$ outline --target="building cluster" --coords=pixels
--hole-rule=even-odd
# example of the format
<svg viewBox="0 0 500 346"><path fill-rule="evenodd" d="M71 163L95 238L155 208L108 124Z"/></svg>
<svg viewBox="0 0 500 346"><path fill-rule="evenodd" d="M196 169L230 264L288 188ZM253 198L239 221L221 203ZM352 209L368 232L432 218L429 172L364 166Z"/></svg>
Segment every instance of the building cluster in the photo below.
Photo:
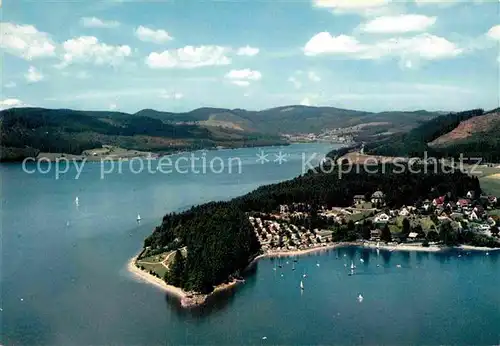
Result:
<svg viewBox="0 0 500 346"><path fill-rule="evenodd" d="M347 144L353 144L354 142L353 136L349 133L336 133L334 129L330 131L326 131L318 134L313 133L297 134L283 134L282 136L286 139L292 142L331 142Z"/></svg>
<svg viewBox="0 0 500 346"><path fill-rule="evenodd" d="M500 230L500 216L497 197L491 196L480 196L476 198L473 191L469 191L464 197L454 200L447 195L396 209L386 208L386 195L381 191L377 191L372 194L354 196L354 202L352 206L347 208L337 207L329 208L323 206L316 210L317 216L321 219L325 229L308 229L312 209L311 205L303 203L294 203L280 206L279 213L254 215L248 217L251 223L264 251L288 251L299 250L323 246L332 241L333 225L346 225L350 222L360 226L367 221L371 222L370 236L372 241L379 241L383 230L387 225L394 232L400 232L402 228L402 220L408 219L411 229L410 233L405 235L404 241L422 241L426 236L427 232L433 230L439 233L441 225L449 223L455 231L472 231L492 236L496 229Z"/></svg>
<svg viewBox="0 0 500 346"><path fill-rule="evenodd" d="M262 219L261 217L257 217L249 216L249 220L253 227L256 235L262 247L265 252L274 251L292 251L324 246L331 241L331 232L326 232L330 235L321 235L319 230L309 230L302 226L298 226L282 221Z"/></svg>
<svg viewBox="0 0 500 346"><path fill-rule="evenodd" d="M482 233L491 236L491 229L498 226L500 219L497 215L491 215L489 211L497 207L498 203L497 197L493 196L483 196L475 197L474 191L469 191L465 197L453 200L446 195L438 197L432 200L426 200L414 206L404 206L398 209L386 209L376 214L371 220L375 225L381 225L391 223L396 221L398 217L408 218L414 224L418 224L420 220L434 216L433 219L439 221L433 226L438 226L438 224L449 223L458 231L463 231L468 230ZM364 196L355 196L354 201L354 207L358 206L366 202ZM384 200L374 199L375 193L371 200L372 204L376 202L380 204ZM410 233L410 238L417 238L417 233ZM384 194L378 194L379 197Z"/></svg>

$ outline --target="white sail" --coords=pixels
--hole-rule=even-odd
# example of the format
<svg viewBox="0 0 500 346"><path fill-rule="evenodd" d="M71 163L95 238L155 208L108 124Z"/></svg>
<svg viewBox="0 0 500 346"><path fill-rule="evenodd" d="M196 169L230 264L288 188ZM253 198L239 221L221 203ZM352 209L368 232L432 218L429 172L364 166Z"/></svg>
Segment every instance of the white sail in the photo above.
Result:
<svg viewBox="0 0 500 346"><path fill-rule="evenodd" d="M78 195L75 199L75 205L78 206L79 206L79 200Z"/></svg>
<svg viewBox="0 0 500 346"><path fill-rule="evenodd" d="M303 281L301 281L300 283L300 287L303 291L304 288Z"/></svg>
<svg viewBox="0 0 500 346"><path fill-rule="evenodd" d="M141 217L139 213L137 216L137 220L138 222L141 221Z"/></svg>
<svg viewBox="0 0 500 346"><path fill-rule="evenodd" d="M355 267L353 262L351 260L351 266L350 267L352 271Z"/></svg>

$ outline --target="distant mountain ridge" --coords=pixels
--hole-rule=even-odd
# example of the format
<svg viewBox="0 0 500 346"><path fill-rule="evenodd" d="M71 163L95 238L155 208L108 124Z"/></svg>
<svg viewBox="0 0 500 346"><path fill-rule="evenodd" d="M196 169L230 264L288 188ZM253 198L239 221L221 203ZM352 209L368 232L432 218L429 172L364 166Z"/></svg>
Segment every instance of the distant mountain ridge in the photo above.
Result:
<svg viewBox="0 0 500 346"><path fill-rule="evenodd" d="M179 113L165 112L148 109L140 110L135 115L152 117L163 121L177 123L195 123L209 126L218 122L232 128L244 131L251 131L276 134L303 133L316 133L326 129L350 127L366 123L388 123L379 131L404 132L423 122L438 116L439 112L428 112L423 110L410 112L397 111L376 113L343 109L332 107L315 107L296 105L291 105L256 111L250 111L242 109L200 108L189 112Z"/></svg>
<svg viewBox="0 0 500 346"><path fill-rule="evenodd" d="M182 113L167 112L150 109L144 109L134 114L112 111L83 111L67 109L25 108L12 108L0 112L1 150L0 160L19 159L26 155L32 155L33 150L54 153L80 154L86 150L100 147L105 144L134 150L167 152L207 148L275 145L287 143L281 139L281 134L306 133L318 133L325 130L341 128L354 132L357 140L369 140L374 136L408 131L423 122L435 118L439 114L425 111L405 112L387 112L375 113L327 107L313 107L292 105L257 111L248 111L243 109L201 108Z"/></svg>
<svg viewBox="0 0 500 346"><path fill-rule="evenodd" d="M169 152L181 150L193 150L205 148L259 146L282 144L286 144L279 136L254 132L245 132L214 126L201 126L197 124L175 124L151 117L134 115L120 112L90 111L78 111L66 109L22 108L13 108L0 112L0 160L18 160L28 155L33 155L33 149L38 152L63 153L79 155L86 150L102 147L103 144L144 151Z"/></svg>

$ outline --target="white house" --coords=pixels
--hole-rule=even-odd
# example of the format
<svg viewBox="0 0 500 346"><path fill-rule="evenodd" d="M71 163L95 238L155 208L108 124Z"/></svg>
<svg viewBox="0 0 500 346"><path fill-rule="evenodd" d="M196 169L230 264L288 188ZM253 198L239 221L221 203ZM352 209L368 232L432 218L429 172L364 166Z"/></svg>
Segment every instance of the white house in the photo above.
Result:
<svg viewBox="0 0 500 346"><path fill-rule="evenodd" d="M374 222L377 223L385 223L389 222L390 218L391 217L384 213L381 213L374 218Z"/></svg>
<svg viewBox="0 0 500 346"><path fill-rule="evenodd" d="M414 240L415 239L418 237L418 233L416 232L410 232L408 236L409 238Z"/></svg>
<svg viewBox="0 0 500 346"><path fill-rule="evenodd" d="M475 211L472 211L469 215L469 220L472 221L476 221L480 219Z"/></svg>
<svg viewBox="0 0 500 346"><path fill-rule="evenodd" d="M471 191L468 191L466 196L468 197L466 198L473 199L475 195L474 191L470 190Z"/></svg>
<svg viewBox="0 0 500 346"><path fill-rule="evenodd" d="M410 212L406 207L404 207L399 211L399 215L402 216L407 216L411 213Z"/></svg>
<svg viewBox="0 0 500 346"><path fill-rule="evenodd" d="M385 194L381 191L376 191L376 192L372 194L371 198L371 202L375 204L378 203L384 203L385 201Z"/></svg>

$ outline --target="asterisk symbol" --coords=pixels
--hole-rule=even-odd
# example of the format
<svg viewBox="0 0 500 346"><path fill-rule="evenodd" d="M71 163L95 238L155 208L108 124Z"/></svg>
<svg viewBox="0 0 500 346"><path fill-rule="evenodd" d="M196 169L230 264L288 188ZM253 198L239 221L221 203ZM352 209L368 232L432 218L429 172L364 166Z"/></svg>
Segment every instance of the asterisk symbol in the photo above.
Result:
<svg viewBox="0 0 500 346"><path fill-rule="evenodd" d="M287 158L288 154L284 153L281 151L280 150L278 154L274 154L276 158L274 161L274 162L278 162L280 165L285 162L287 162L286 156Z"/></svg>
<svg viewBox="0 0 500 346"><path fill-rule="evenodd" d="M267 157L270 154L265 154L263 150L259 150L261 151L257 154L256 154L258 158L256 159L257 163L259 163L263 164L270 161L269 160Z"/></svg>

